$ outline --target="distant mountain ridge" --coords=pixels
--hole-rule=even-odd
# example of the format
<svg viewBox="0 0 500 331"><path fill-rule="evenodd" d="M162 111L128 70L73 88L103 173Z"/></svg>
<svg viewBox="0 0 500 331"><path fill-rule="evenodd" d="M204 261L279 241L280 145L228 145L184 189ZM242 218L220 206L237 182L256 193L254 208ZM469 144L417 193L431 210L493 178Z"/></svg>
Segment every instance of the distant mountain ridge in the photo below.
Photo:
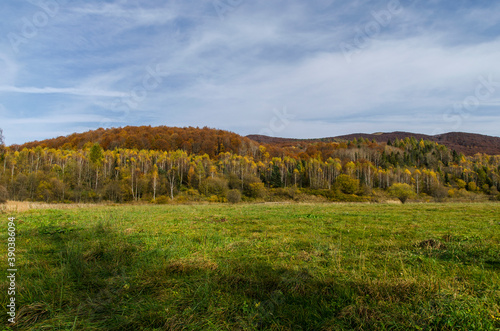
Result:
<svg viewBox="0 0 500 331"><path fill-rule="evenodd" d="M465 155L473 155L477 153L482 153L492 155L500 155L500 137L489 136L485 135L471 133L457 132L453 132L436 135L417 134L408 132L397 132L368 134L364 133L357 133L332 137L313 139L298 139L271 137L260 135L248 135L246 137L259 143L276 144L284 146L290 145L302 142L305 143L338 141L353 140L359 138L374 140L377 142L386 142L389 140L393 141L397 139L401 140L407 137L413 137L418 140L422 139L436 142Z"/></svg>

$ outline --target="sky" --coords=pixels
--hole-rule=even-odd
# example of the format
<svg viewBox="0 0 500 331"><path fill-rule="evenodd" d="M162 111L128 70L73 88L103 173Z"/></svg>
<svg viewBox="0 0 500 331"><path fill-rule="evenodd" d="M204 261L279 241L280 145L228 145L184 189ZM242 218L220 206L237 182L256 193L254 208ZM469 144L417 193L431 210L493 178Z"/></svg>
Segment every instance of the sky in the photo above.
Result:
<svg viewBox="0 0 500 331"><path fill-rule="evenodd" d="M218 128L242 134L263 134L279 137L307 138L330 137L344 134L401 131L429 134L460 131L500 136L500 3L494 1L440 0L301 0L157 0L139 1L117 0L2 0L0 8L0 123L7 145L56 137L95 129L138 125Z"/></svg>

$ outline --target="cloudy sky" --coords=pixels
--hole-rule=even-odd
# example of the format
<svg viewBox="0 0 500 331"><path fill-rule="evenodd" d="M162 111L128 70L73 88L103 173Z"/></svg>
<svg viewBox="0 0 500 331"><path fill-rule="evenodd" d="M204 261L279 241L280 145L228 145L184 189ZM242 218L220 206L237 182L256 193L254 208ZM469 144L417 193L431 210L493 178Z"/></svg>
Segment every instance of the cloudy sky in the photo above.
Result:
<svg viewBox="0 0 500 331"><path fill-rule="evenodd" d="M0 6L0 122L7 144L20 143L106 127L120 127L128 125L207 126L245 134L260 133L276 136L313 138L358 132L407 131L430 134L454 131L461 131L500 136L500 3L494 1L386 0L160 0L137 1L119 0L3 0Z"/></svg>

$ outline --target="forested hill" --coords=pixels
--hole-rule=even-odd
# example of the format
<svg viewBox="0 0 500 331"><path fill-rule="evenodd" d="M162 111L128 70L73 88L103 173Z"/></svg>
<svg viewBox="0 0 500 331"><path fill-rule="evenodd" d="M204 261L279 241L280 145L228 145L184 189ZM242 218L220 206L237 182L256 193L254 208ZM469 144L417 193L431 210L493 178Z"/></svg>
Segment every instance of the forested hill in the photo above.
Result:
<svg viewBox="0 0 500 331"><path fill-rule="evenodd" d="M284 148L290 154L290 148L299 148L303 151L312 145L319 143L352 141L361 138L384 144L389 141L402 140L408 137L413 137L417 140L424 140L436 142L460 153L471 156L477 153L493 155L500 155L500 138L472 133L456 132L447 133L433 136L404 132L377 133L373 134L359 133L333 137L314 139L299 139L281 138L258 135L251 135L244 137L232 132L208 128L197 128L191 127L181 128L162 126L155 127L149 126L128 126L123 128L99 129L50 139L11 146L12 150L21 150L27 148L44 147L58 149L80 149L98 142L104 150L112 150L116 148L172 151L181 149L191 154L207 154L212 157L224 152L231 152L242 155L247 154L253 154L260 144L265 144L271 155L282 155ZM300 150L295 149L294 154Z"/></svg>
<svg viewBox="0 0 500 331"><path fill-rule="evenodd" d="M315 140L292 140L264 137L254 137L255 141L231 132L206 128L179 128L142 126L96 130L17 146L0 147L0 203L8 199L53 202L144 201L168 200L221 202L244 199L248 201L282 199L294 199L300 194L319 196L332 201L367 201L403 188L408 195L415 195L425 200L430 196L440 201L445 198L470 200L479 199L500 200L500 152L493 156L482 153L480 148L475 149L472 156L466 156L437 142L424 139L420 136L399 133L362 136L358 135L330 138ZM467 141L467 135L451 134L441 136L461 146L479 145L480 139Z"/></svg>
<svg viewBox="0 0 500 331"><path fill-rule="evenodd" d="M22 145L12 145L11 149L20 151L24 148L44 147L58 149L70 149L77 150L90 146L95 143L99 143L104 150L114 150L115 148L145 150L159 150L168 151L183 150L191 154L206 154L213 157L223 152L231 152L237 154L248 154L249 150L258 148L258 144L250 139L228 131L206 128L199 128L189 127L183 128L160 126L156 127L146 126L128 126L123 128L99 129L81 133L76 133L51 139L26 143Z"/></svg>
<svg viewBox="0 0 500 331"><path fill-rule="evenodd" d="M213 157L223 152L230 152L240 155L253 155L261 144L266 147L271 156L278 156L287 155L297 157L302 151L312 156L317 148L329 143L341 143L350 142L362 138L367 141L376 142L378 146L383 146L389 141L403 140L413 137L418 141L422 140L435 142L459 153L470 156L480 153L491 155L500 155L500 138L477 134L455 132L432 136L428 135L403 132L380 133L370 134L359 133L333 137L313 139L295 139L272 137L260 135L249 135L245 137L229 131L213 129L205 127L201 128L188 127L182 128L162 126L155 127L149 126L128 126L123 128L99 129L81 133L76 133L51 139L26 143L22 145L13 145L10 149L19 151L25 148L46 147L46 148L79 150L98 142L104 150L113 150L117 148L126 149L176 151L180 149L192 154L206 154Z"/></svg>
<svg viewBox="0 0 500 331"><path fill-rule="evenodd" d="M454 132L432 136L428 135L403 132L392 132L390 133L382 133L368 134L360 133L326 138L312 139L296 139L280 138L257 135L250 135L246 137L260 143L271 144L283 147L292 146L303 144L319 142L333 142L350 141L361 138L371 140L381 143L398 139L403 140L407 137L413 137L417 140L421 139L436 142L446 146L450 149L469 156L478 153L493 155L500 155L500 138L496 137L477 134L458 132Z"/></svg>

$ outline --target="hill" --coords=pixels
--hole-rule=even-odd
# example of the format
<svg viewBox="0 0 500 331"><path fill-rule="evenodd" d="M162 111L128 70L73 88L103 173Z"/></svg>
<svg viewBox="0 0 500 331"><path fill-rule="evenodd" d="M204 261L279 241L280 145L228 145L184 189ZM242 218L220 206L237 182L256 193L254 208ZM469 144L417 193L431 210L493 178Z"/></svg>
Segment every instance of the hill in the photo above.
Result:
<svg viewBox="0 0 500 331"><path fill-rule="evenodd" d="M99 143L104 150L112 150L116 148L146 150L174 151L178 149L184 150L191 154L207 154L212 157L222 152L232 152L238 154L245 154L250 150L257 150L257 144L250 139L228 131L206 128L190 127L182 128L162 126L155 127L149 126L129 126L122 128L115 128L105 129L101 128L83 133L76 133L51 139L26 143L22 145L14 145L10 147L14 150L20 150L27 148L44 147L58 149L82 149L85 145Z"/></svg>
<svg viewBox="0 0 500 331"><path fill-rule="evenodd" d="M314 139L299 139L272 137L260 135L249 135L245 137L229 131L208 128L188 127L182 128L162 126L155 127L149 126L128 126L123 128L99 129L41 141L36 141L10 147L15 150L20 150L24 148L45 147L57 149L81 149L87 144L99 143L106 150L121 148L170 151L181 149L193 154L207 154L212 157L222 152L232 152L238 154L254 154L260 144L264 144L273 155L281 155L290 151L287 147L307 149L310 144L334 142L343 142L361 138L383 144L388 141L403 140L408 137L413 137L418 140L422 139L438 143L458 152L469 156L479 153L494 155L500 155L500 137L496 137L470 133L454 132L437 135L429 135L404 132L377 133L371 134L361 133Z"/></svg>
<svg viewBox="0 0 500 331"><path fill-rule="evenodd" d="M312 140L298 140L257 136L253 140L231 132L207 128L179 128L142 126L95 130L3 149L0 153L0 160L4 170L0 175L0 200L63 202L83 202L110 201L118 202L141 201L196 201L223 202L230 201L280 201L284 199L301 199L301 193L330 201L378 201L378 194L397 194L390 190L396 184L407 185L406 189L424 200L430 197L437 199L487 199L500 200L500 154L492 156L476 152L496 152L495 149L478 148L474 146L498 147L495 140L484 136L453 133L429 138L462 147L474 156L465 156L442 144L426 139L430 136L397 133L366 135L361 134Z"/></svg>
<svg viewBox="0 0 500 331"><path fill-rule="evenodd" d="M381 143L397 139L402 140L408 137L413 137L418 140L422 139L436 142L465 155L473 155L477 153L482 153L492 155L500 155L500 138L496 137L477 134L458 132L454 132L432 136L428 135L405 132L393 132L389 133L378 133L372 134L358 133L333 137L313 139L295 139L271 137L259 135L249 135L246 137L259 143L278 145L282 147L293 146L299 144L303 144L319 142L334 142L349 141L360 138L372 140Z"/></svg>

